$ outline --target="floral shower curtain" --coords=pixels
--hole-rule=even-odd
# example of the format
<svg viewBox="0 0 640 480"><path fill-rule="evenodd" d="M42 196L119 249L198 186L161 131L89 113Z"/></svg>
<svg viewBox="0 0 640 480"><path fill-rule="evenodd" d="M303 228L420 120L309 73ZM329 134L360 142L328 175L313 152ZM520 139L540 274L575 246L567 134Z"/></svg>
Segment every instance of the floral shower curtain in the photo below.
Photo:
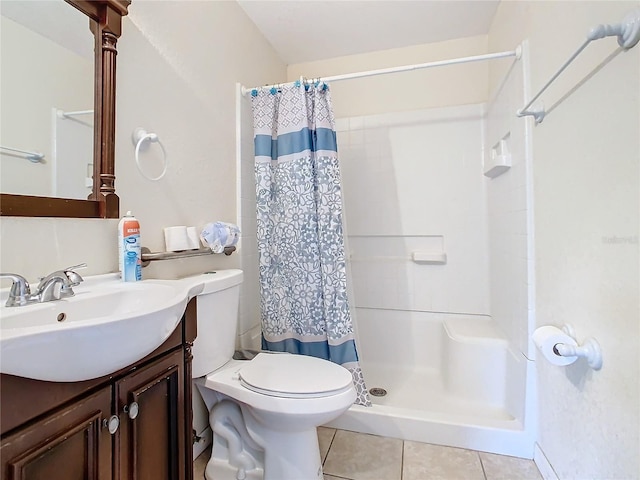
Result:
<svg viewBox="0 0 640 480"><path fill-rule="evenodd" d="M329 360L351 370L358 395L356 404L371 405L359 364L347 297L345 256L342 226L342 199L333 111L331 106L329 90L326 84L306 85L297 82L272 89L256 89L251 92L254 123L258 247L260 262L262 349L309 355Z"/></svg>

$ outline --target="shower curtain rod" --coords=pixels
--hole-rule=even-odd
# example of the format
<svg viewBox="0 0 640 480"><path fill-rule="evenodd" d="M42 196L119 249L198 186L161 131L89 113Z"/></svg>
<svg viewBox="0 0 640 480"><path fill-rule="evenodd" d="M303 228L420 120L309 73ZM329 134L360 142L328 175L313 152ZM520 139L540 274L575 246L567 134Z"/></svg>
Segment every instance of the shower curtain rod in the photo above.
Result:
<svg viewBox="0 0 640 480"><path fill-rule="evenodd" d="M521 47L519 46L513 51L507 51L460 58L417 64L352 73L326 77L320 77L316 79L305 79L301 76L301 80L307 83L312 83L316 81L331 82L395 73L435 67L460 64L509 57L515 57L519 59L521 55ZM254 90L261 89L267 89L284 85L285 83L249 88L241 87L243 97Z"/></svg>

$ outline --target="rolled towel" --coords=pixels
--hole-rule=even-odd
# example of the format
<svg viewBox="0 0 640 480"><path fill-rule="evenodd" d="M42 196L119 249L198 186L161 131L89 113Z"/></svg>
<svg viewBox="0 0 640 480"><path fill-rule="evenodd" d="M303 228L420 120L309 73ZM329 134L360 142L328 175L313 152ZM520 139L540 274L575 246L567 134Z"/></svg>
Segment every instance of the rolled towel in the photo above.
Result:
<svg viewBox="0 0 640 480"><path fill-rule="evenodd" d="M240 230L238 226L233 224L217 221L204 226L200 236L201 241L203 245L208 247L215 253L223 253L225 247L234 246L237 244L240 234Z"/></svg>

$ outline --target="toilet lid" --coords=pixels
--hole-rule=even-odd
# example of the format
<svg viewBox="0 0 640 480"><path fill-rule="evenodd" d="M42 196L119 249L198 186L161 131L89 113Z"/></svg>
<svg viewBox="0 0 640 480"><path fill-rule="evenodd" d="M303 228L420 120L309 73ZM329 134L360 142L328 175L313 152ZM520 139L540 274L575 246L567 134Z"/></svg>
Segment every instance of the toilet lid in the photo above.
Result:
<svg viewBox="0 0 640 480"><path fill-rule="evenodd" d="M304 355L260 353L239 370L239 377L242 385L250 390L267 395L291 398L304 398L328 396L348 390L352 387L352 375L346 368L328 361Z"/></svg>

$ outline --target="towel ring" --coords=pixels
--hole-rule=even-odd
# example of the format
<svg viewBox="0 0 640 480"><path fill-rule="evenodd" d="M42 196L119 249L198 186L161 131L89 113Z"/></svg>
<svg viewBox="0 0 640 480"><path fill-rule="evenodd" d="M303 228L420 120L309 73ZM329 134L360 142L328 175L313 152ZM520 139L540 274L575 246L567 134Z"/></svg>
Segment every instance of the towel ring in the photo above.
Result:
<svg viewBox="0 0 640 480"><path fill-rule="evenodd" d="M136 165L141 174L147 179L151 181L157 181L164 177L166 173L168 165L167 153L157 134L153 133L148 133L143 127L137 127L132 134L132 140L135 147L135 159ZM153 143L157 143L160 147L163 153L164 165L162 172L156 177L149 177L143 170L139 161L139 155L141 147L147 140Z"/></svg>

